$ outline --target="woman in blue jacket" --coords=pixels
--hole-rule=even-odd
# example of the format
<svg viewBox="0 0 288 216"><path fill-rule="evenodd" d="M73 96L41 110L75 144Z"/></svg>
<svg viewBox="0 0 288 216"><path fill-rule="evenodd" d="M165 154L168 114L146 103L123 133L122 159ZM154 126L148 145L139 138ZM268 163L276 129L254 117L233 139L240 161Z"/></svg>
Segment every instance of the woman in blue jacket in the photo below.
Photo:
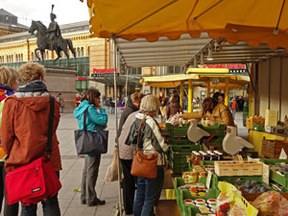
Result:
<svg viewBox="0 0 288 216"><path fill-rule="evenodd" d="M83 129L83 125L84 111L88 108L88 112L86 120L87 130L95 130L95 128L103 129L107 126L108 118L105 108L104 110L100 105L100 99L101 93L95 87L90 87L87 91L82 99L80 104L74 111L74 115L78 122L79 129ZM97 196L95 188L98 175L100 162L101 158L101 154L97 153L90 153L89 155L85 155L85 159L82 178L81 187L81 203L89 206L104 205L106 200L100 200Z"/></svg>

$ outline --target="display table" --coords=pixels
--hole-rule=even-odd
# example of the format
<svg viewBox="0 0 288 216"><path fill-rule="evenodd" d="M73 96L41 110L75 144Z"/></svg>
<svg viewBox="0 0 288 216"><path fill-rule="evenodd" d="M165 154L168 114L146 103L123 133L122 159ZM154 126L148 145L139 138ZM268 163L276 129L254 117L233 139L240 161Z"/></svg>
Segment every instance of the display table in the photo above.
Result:
<svg viewBox="0 0 288 216"><path fill-rule="evenodd" d="M257 151L260 157L263 157L262 152L262 141L264 137L267 139L269 139L274 140L272 139L279 140L283 140L288 139L282 136L277 135L264 132L260 131L258 131L250 130L248 133L248 138L249 142L251 142L254 146L254 150Z"/></svg>

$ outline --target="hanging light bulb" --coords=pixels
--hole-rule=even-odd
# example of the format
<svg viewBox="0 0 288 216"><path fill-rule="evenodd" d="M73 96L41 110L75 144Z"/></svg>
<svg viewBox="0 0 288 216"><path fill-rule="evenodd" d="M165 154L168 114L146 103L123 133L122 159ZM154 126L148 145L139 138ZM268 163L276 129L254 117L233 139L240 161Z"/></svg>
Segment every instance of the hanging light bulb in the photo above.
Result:
<svg viewBox="0 0 288 216"><path fill-rule="evenodd" d="M211 45L209 45L208 50L208 54L207 59L208 61L212 61L213 59L212 53L212 49Z"/></svg>
<svg viewBox="0 0 288 216"><path fill-rule="evenodd" d="M204 55L202 51L201 50L200 57L200 64L203 65L204 63Z"/></svg>

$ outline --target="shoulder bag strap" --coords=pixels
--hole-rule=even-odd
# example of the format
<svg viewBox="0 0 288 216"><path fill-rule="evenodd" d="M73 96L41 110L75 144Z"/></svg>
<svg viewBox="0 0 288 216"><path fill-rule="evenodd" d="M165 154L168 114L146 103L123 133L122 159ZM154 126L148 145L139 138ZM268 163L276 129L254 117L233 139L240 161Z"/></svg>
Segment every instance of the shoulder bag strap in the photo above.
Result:
<svg viewBox="0 0 288 216"><path fill-rule="evenodd" d="M143 125L145 124L146 120L146 116L144 116L144 117L141 121L138 128L137 141L136 145L136 149L139 149L140 139L141 133L142 135L142 130L141 130Z"/></svg>
<svg viewBox="0 0 288 216"><path fill-rule="evenodd" d="M46 148L46 153L48 157L48 161L49 160L52 150L52 140L53 128L54 112L55 104L54 99L55 101L54 97L50 96L49 95L50 105L49 119L48 130L48 138Z"/></svg>
<svg viewBox="0 0 288 216"><path fill-rule="evenodd" d="M87 107L84 112L83 123L83 130L86 131L87 131L86 121L88 112L88 108L90 107Z"/></svg>

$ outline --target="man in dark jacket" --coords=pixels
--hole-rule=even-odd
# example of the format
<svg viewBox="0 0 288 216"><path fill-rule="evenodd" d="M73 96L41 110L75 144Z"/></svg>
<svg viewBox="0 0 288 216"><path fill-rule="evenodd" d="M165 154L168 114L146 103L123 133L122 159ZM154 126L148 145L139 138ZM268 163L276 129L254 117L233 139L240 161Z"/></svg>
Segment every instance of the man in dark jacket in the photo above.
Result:
<svg viewBox="0 0 288 216"><path fill-rule="evenodd" d="M127 159L121 158L121 155L119 155L120 160L122 167L124 177L123 180L123 197L125 214L128 215L133 214L133 205L135 190L135 181L134 177L130 174L132 163L132 159ZM128 98L126 107L125 108L121 115L120 119L119 128L117 134L116 141L118 144L118 139L121 133L123 126L127 119L129 115L138 110L139 110L141 100L144 95L142 93L136 92L135 92Z"/></svg>

